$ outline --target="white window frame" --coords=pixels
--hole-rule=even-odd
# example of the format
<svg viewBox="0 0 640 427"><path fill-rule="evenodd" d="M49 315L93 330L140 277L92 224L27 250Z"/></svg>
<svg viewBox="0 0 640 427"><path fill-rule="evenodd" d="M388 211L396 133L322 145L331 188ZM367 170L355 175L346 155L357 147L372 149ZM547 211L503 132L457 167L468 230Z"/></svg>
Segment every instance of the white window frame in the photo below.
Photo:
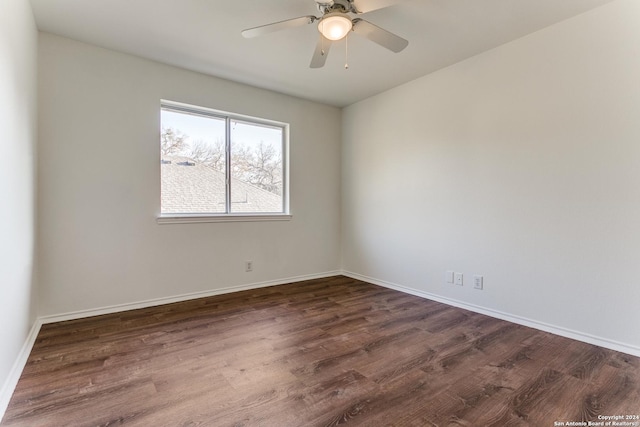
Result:
<svg viewBox="0 0 640 427"><path fill-rule="evenodd" d="M187 113L218 119L224 119L226 123L225 141L226 151L225 159L226 163L226 213L187 213L183 214L167 213L162 213L160 205L160 212L157 216L157 224L189 223L230 222L279 221L287 221L291 219L289 194L289 124L282 122L234 113L167 100L161 100L160 111L165 110ZM230 156L230 132L229 123L233 120L254 124L282 128L283 195L283 212L265 213L230 213L230 181L231 177Z"/></svg>

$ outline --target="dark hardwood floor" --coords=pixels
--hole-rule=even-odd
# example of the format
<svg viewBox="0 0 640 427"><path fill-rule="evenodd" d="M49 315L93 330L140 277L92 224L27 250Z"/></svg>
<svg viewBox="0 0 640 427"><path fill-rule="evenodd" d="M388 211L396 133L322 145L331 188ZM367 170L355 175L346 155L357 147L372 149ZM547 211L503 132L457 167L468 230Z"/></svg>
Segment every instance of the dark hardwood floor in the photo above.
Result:
<svg viewBox="0 0 640 427"><path fill-rule="evenodd" d="M559 426L555 422L598 421L598 415L640 415L640 359L344 277L336 277L237 293L43 326L1 425L8 426L303 426L363 425L370 426Z"/></svg>

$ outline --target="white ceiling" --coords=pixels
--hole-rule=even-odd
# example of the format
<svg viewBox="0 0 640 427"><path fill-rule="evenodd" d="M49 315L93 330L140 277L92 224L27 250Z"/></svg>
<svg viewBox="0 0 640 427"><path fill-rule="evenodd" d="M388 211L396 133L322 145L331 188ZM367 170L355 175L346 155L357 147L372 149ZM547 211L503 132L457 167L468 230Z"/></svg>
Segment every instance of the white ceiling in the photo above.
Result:
<svg viewBox="0 0 640 427"><path fill-rule="evenodd" d="M349 37L349 70L344 69L345 56L344 41L334 44L324 68L310 70L308 66L319 35L314 24L250 39L243 38L240 33L243 29L306 15L320 15L313 0L31 0L37 24L40 30L192 70L336 106L345 106L586 11L613 0L401 0L395 5L359 16L408 40L410 45L401 53L393 53L355 34Z"/></svg>

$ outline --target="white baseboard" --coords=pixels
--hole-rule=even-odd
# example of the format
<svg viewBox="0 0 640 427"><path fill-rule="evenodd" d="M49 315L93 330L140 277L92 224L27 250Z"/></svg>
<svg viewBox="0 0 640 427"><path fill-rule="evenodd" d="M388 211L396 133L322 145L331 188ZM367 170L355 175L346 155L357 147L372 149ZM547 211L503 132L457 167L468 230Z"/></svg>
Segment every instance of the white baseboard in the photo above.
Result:
<svg viewBox="0 0 640 427"><path fill-rule="evenodd" d="M347 271L341 271L342 275L366 282L442 303L489 316L568 338L635 356L640 358L640 347L612 340L538 321L511 314L444 297L438 295L393 283L378 279Z"/></svg>
<svg viewBox="0 0 640 427"><path fill-rule="evenodd" d="M44 324L77 319L132 310L185 301L218 295L279 285L329 277L340 275L342 271L331 271L322 273L298 276L275 280L259 282L185 294L168 297L159 298L135 302L77 311L53 315L42 316L38 319Z"/></svg>
<svg viewBox="0 0 640 427"><path fill-rule="evenodd" d="M39 319L36 319L15 362L14 363L8 377L5 381L0 392L0 421L4 416L4 415L19 379L26 364L42 324Z"/></svg>

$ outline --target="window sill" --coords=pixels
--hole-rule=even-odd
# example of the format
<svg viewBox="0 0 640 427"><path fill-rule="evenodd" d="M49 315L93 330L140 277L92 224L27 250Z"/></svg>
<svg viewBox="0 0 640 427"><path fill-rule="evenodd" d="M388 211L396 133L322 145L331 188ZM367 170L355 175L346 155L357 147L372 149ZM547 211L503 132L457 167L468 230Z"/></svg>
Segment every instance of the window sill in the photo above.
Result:
<svg viewBox="0 0 640 427"><path fill-rule="evenodd" d="M175 224L198 223L238 222L252 222L275 221L290 221L293 215L287 214L260 214L256 215L238 214L204 215L176 215L164 215L157 218L156 221L159 224Z"/></svg>

